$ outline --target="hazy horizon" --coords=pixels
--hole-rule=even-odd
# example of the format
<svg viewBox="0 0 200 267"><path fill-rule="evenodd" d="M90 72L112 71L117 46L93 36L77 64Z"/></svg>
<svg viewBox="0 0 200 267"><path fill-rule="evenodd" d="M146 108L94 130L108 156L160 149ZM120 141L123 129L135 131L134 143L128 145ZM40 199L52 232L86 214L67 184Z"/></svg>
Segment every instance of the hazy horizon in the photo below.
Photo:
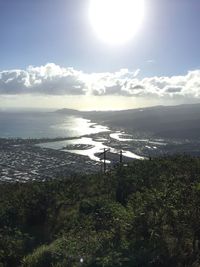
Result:
<svg viewBox="0 0 200 267"><path fill-rule="evenodd" d="M26 112L30 111L31 112L53 112L59 110L65 109L74 110L82 112L93 111L122 111L138 109L152 108L161 107L176 107L186 105L200 105L200 102L195 102L197 103L187 103L166 105L162 104L148 106L136 107L120 109L80 109L65 107L46 108L44 107L8 107L0 108L0 112L13 111Z"/></svg>

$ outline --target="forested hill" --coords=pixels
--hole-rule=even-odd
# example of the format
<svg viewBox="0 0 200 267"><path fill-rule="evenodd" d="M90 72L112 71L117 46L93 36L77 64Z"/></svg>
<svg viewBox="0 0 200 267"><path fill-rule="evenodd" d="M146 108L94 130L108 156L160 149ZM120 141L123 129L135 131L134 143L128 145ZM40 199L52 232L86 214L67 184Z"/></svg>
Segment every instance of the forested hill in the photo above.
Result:
<svg viewBox="0 0 200 267"><path fill-rule="evenodd" d="M106 175L101 174L89 176L78 175L61 180L56 180L44 182L33 182L21 184L0 184L0 266L11 267L19 266L26 267L76 267L80 266L91 267L98 267L171 266L200 266L200 159L183 156L179 156L132 162L128 167L120 167Z"/></svg>

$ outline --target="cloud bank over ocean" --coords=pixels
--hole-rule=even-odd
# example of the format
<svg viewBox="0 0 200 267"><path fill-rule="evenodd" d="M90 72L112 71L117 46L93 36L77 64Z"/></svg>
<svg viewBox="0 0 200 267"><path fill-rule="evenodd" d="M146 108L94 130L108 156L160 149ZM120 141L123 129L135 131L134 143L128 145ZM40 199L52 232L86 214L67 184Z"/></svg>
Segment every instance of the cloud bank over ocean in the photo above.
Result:
<svg viewBox="0 0 200 267"><path fill-rule="evenodd" d="M169 98L174 99L192 99L196 100L200 99L200 69L188 71L185 75L166 77L168 76L156 77L137 78L140 70L130 71L127 69L122 69L116 72L92 73L86 73L71 67L65 68L53 63L49 63L38 67L30 66L25 70L18 69L1 71L0 74L0 95L23 95L27 94L40 95L46 95L56 96L69 95L76 96L74 95L113 96L124 96L141 97L145 98L150 97L161 99Z"/></svg>

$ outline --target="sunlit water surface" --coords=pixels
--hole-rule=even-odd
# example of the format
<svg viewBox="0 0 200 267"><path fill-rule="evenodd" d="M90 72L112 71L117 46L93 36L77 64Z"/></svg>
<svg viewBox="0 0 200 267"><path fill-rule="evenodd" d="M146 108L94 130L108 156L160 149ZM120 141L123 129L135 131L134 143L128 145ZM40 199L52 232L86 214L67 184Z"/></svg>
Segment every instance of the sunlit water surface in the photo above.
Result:
<svg viewBox="0 0 200 267"><path fill-rule="evenodd" d="M87 137L82 137L82 138L70 140L52 142L48 142L46 143L40 144L40 147L46 148L57 149L64 151L69 152L76 154L87 156L92 160L96 161L100 161L100 156L99 158L98 154L102 153L104 149L109 149L110 152L115 154L120 152L116 149L106 145L104 145L102 141L95 141L91 138ZM132 152L124 150L122 150L124 156L135 159L142 159L144 158ZM92 147L93 148L85 149L67 149L67 146L72 145L76 145L78 144L87 145L91 145ZM108 159L107 162L109 163Z"/></svg>
<svg viewBox="0 0 200 267"><path fill-rule="evenodd" d="M16 113L0 112L0 137L13 138L54 138L63 137L72 138L76 137L76 139L67 140L63 141L51 142L40 144L41 147L55 149L86 156L95 161L100 161L98 154L103 152L104 149L109 149L111 153L119 153L119 151L111 146L105 145L107 140L105 137L98 137L94 140L90 137L84 137L86 134L87 136L104 132L108 132L108 137L119 142L129 142L133 141L138 142L144 142L153 145L164 145L166 143L149 141L146 139L135 139L130 135L125 134L127 133L116 131L117 132L112 131L107 127L94 123L89 120L83 118L54 113L52 112L32 112L24 113L26 112ZM123 145L122 150L124 156L136 159L143 159L143 157L127 150L123 150ZM89 145L89 148L85 148L77 149L77 145ZM75 146L73 150L73 145Z"/></svg>
<svg viewBox="0 0 200 267"><path fill-rule="evenodd" d="M89 120L72 116L57 114L52 112L46 113L43 112L39 113L29 113L12 113L0 112L0 137L13 138L19 137L20 138L46 138L69 137L77 137L108 131L108 128L103 126L92 123Z"/></svg>

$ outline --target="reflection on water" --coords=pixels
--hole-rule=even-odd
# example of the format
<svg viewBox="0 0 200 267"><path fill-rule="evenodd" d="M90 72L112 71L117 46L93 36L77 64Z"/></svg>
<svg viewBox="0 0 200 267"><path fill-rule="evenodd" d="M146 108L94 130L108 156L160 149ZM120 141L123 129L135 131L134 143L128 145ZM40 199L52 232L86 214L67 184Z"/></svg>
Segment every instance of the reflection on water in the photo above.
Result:
<svg viewBox="0 0 200 267"><path fill-rule="evenodd" d="M95 154L101 153L105 147L107 149L108 147L101 142L95 141L91 138L82 137L82 138L68 140L62 141L50 142L39 144L40 147L47 148L56 149L64 151L69 152L76 154L88 156L91 160L97 161L101 161L100 160ZM79 145L77 144L84 145L90 145L93 147L89 149L79 149L81 150L73 149L67 149L67 146L72 145Z"/></svg>
<svg viewBox="0 0 200 267"><path fill-rule="evenodd" d="M123 155L130 158L139 159L144 159L144 157L140 156L137 155L129 151L122 150Z"/></svg>
<svg viewBox="0 0 200 267"><path fill-rule="evenodd" d="M77 154L82 155L88 156L91 160L98 161L100 161L100 158L95 155L100 153L105 149L103 148L108 149L108 147L101 142L95 141L91 138L80 138L82 139L70 140L69 139L69 144L85 144L92 145L93 147L89 149L81 150L66 149L62 150L65 151ZM110 161L107 161L107 163L110 163Z"/></svg>
<svg viewBox="0 0 200 267"><path fill-rule="evenodd" d="M127 141L143 142L145 142L151 144L164 146L168 144L162 141L164 140L149 141L151 140L148 139L142 139L130 138L131 136L132 138L132 135L119 132L115 132L117 133L112 133L111 132L110 137L116 140L124 142ZM125 138L128 137L129 137L129 138Z"/></svg>
<svg viewBox="0 0 200 267"><path fill-rule="evenodd" d="M108 132L109 130L107 127L93 123L89 120L78 117L66 115L62 115L51 112L37 112L33 113L29 112L13 113L0 112L0 137L13 138L46 138L69 137L79 137L88 134L88 135L103 132Z"/></svg>
<svg viewBox="0 0 200 267"><path fill-rule="evenodd" d="M91 138L87 137L83 137L81 138L76 139L61 141L51 142L40 144L38 145L41 147L46 148L57 149L68 152L81 155L87 156L92 160L96 161L100 161L101 160L98 156L98 154L102 153L104 149L109 149L111 153L117 154L120 151L116 149L109 146L104 145L103 142L97 141L95 141ZM130 158L137 159L144 159L143 157L139 156L134 153L130 152L131 151L122 150L123 155ZM72 145L79 145L77 144L87 145L91 145L92 147L93 148L85 149L78 149L80 150L74 149L68 149L67 146ZM107 160L107 164L111 162Z"/></svg>
<svg viewBox="0 0 200 267"><path fill-rule="evenodd" d="M122 151L124 156L135 159L142 159L144 158L138 155L145 155L146 151L156 149L166 145L163 140L157 140L141 139L136 139L122 131L112 131L107 127L93 123L89 120L74 116L70 116L65 114L59 114L52 112L26 112L12 113L0 112L0 137L13 138L19 137L20 138L47 138L52 139L61 137L62 138L68 138L68 140L53 142L51 142L40 144L40 146L46 148L57 149L76 154L88 156L91 160L100 161L98 154L102 153L104 149L109 149L113 159L117 157L112 154L118 154L121 147L124 149ZM137 154L130 152L134 149ZM96 135L86 138L84 136Z"/></svg>
<svg viewBox="0 0 200 267"><path fill-rule="evenodd" d="M125 138L127 135L127 137L132 135L125 134L120 132L115 132L117 133L111 133L110 136L112 138L119 141L131 141L135 140L131 138Z"/></svg>
<svg viewBox="0 0 200 267"><path fill-rule="evenodd" d="M81 118L70 116L71 117L66 117L66 118L63 123L61 123L57 125L52 125L51 128L55 128L61 131L63 131L70 132L71 136L81 136L85 135L96 134L102 132L106 132L111 131L105 126L99 125L95 123L93 123L89 120Z"/></svg>

